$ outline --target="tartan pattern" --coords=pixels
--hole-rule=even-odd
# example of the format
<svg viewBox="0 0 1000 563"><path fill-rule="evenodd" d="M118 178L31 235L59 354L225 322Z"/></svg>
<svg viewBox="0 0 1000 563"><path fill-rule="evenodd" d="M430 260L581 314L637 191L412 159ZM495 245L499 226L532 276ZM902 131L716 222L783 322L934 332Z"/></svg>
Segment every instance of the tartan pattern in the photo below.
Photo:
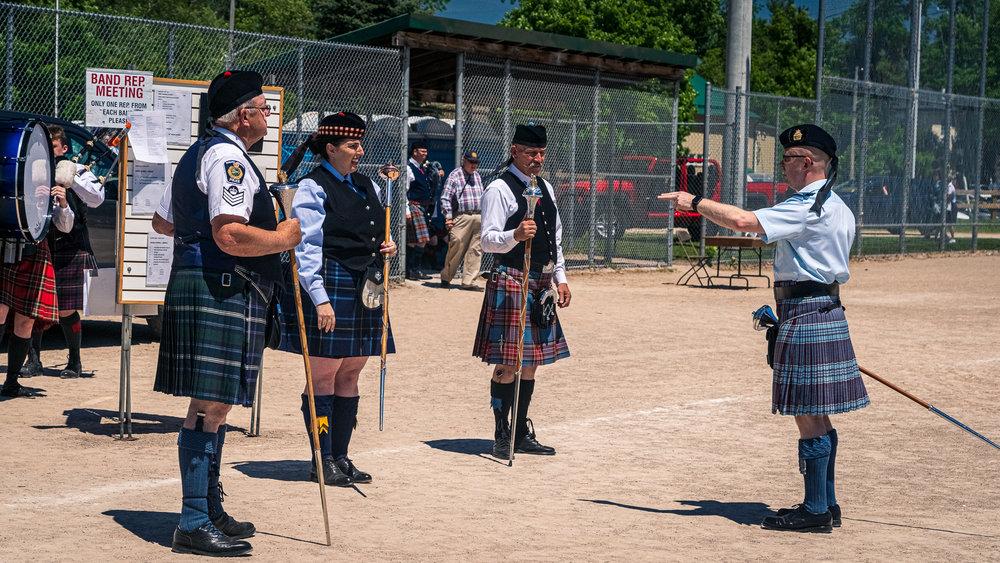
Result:
<svg viewBox="0 0 1000 563"><path fill-rule="evenodd" d="M222 287L219 272L208 272L198 268L173 269L167 288L163 309L163 327L154 390L169 394L248 407L252 405L263 352L267 304L258 291L234 273L230 287ZM272 283L253 273L254 282L268 295L275 290Z"/></svg>
<svg viewBox="0 0 1000 563"><path fill-rule="evenodd" d="M56 291L58 296L59 309L63 311L80 310L84 308L84 291L85 271L98 268L96 258L85 250L69 248L59 248L58 243L52 254L52 261L55 272Z"/></svg>
<svg viewBox="0 0 1000 563"><path fill-rule="evenodd" d="M9 306L13 312L47 323L58 323L59 304L56 291L56 281L47 240L38 244L34 255L24 257L15 264L0 264L0 303Z"/></svg>
<svg viewBox="0 0 1000 563"><path fill-rule="evenodd" d="M499 266L487 283L472 355L489 364L516 365L517 357L522 270ZM552 273L530 272L527 305L522 364L526 366L547 365L570 355L566 341L557 314L552 326L542 329L531 322L531 310L535 303L534 294L539 288L547 288L551 283Z"/></svg>
<svg viewBox="0 0 1000 563"><path fill-rule="evenodd" d="M838 308L825 313L815 311L834 302L834 298L825 296L782 300L777 302L779 319L788 319L806 313L812 313L781 325L775 345L772 396L772 413L779 412L784 415L827 415L847 412L868 406L870 401L858 368L843 308Z"/></svg>
<svg viewBox="0 0 1000 563"><path fill-rule="evenodd" d="M318 315L309 295L300 288L308 349L310 357L339 358L381 356L382 319L383 309L368 309L361 304L357 290L362 273L349 270L335 260L324 257L322 273L325 287L335 314L334 331L322 332L318 329ZM298 354L302 353L294 296L290 291L284 291L280 302L283 336L280 350ZM388 332L387 353L396 353L390 322ZM290 267L286 277L286 287L292 287Z"/></svg>
<svg viewBox="0 0 1000 563"><path fill-rule="evenodd" d="M426 244L430 239L429 231L425 215L422 207L412 202L408 202L408 214L406 222L407 229L406 240L407 244Z"/></svg>

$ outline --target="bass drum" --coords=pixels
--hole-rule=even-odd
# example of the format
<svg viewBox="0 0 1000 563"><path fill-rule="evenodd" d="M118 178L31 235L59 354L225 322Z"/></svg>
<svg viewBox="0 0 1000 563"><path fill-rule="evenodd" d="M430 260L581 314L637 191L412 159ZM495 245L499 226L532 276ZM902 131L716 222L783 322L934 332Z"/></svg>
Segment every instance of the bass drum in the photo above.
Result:
<svg viewBox="0 0 1000 563"><path fill-rule="evenodd" d="M51 143L46 127L38 120L0 121L0 186L0 238L35 243L42 241L48 232L51 219L52 201L51 189L54 179L54 168Z"/></svg>

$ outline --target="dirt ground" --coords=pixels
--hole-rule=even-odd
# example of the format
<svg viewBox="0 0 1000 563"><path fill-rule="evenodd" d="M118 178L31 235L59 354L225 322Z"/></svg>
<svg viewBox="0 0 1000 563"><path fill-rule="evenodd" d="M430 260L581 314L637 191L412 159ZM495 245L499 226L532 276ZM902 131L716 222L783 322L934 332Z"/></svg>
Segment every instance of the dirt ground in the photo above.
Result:
<svg viewBox="0 0 1000 563"><path fill-rule="evenodd" d="M415 284L393 291L391 309L398 352L389 362L384 431L378 431L378 360L369 363L362 375L360 423L351 445L351 457L375 482L352 489L327 488L333 544L327 548L317 485L308 481L309 454L298 403L304 377L301 357L269 350L265 355L261 437L248 437L250 409L234 409L222 468L228 512L257 525L252 558L269 561L321 561L335 557L361 561L684 561L701 560L1000 561L999 451L867 377L872 407L834 418L840 434L837 474L844 524L829 535L763 531L757 524L774 509L802 501L802 477L798 474L793 420L770 414L770 379L763 335L751 329L750 312L773 299L768 289L730 290L674 286L683 269L671 271L569 273L573 304L561 313L572 357L541 369L531 411L540 442L558 448L556 457L519 456L511 468L489 456L493 424L488 402L488 368L470 355L482 294ZM47 375L23 381L45 396L0 401L0 561L191 560L169 551L181 504L175 443L187 401L151 391L158 346L138 320L132 350L132 401L135 441L117 441L120 339L117 321L86 321L84 366L94 377L59 380L60 334L48 333L43 357ZM1000 367L1000 256L980 254L867 260L855 263L842 295L860 363L997 442L1000 438L997 398Z"/></svg>

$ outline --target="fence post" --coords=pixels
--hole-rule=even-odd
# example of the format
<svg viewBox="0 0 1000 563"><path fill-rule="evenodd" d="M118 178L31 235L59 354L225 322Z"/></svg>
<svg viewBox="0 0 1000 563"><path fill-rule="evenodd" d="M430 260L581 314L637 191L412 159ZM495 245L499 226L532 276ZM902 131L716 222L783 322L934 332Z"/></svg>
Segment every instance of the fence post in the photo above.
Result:
<svg viewBox="0 0 1000 563"><path fill-rule="evenodd" d="M824 4L824 0L818 0L818 11L817 22L818 38L816 62L816 71L815 94L816 101L815 114L815 122L818 126L821 122L822 110L822 84L825 35Z"/></svg>
<svg viewBox="0 0 1000 563"><path fill-rule="evenodd" d="M54 50L54 108L53 117L59 117L59 50L60 28L60 12L57 8L55 12L55 27Z"/></svg>
<svg viewBox="0 0 1000 563"><path fill-rule="evenodd" d="M577 122L575 116L571 122L570 158L569 205L569 224L570 239L574 247L577 241L575 236L578 231L576 223L575 213L576 203L576 152ZM567 238L564 233L564 240Z"/></svg>
<svg viewBox="0 0 1000 563"><path fill-rule="evenodd" d="M7 11L6 48L6 69L5 92L5 109L12 110L13 86L14 38L14 14L13 7L8 7Z"/></svg>
<svg viewBox="0 0 1000 563"><path fill-rule="evenodd" d="M593 123L592 131L591 162L590 211L590 234L588 258L588 266L592 268L595 266L596 224L597 178L597 156L600 98L600 70L595 70L594 81L594 87L592 115Z"/></svg>
<svg viewBox="0 0 1000 563"><path fill-rule="evenodd" d="M503 138L505 143L509 141L512 137L511 128L511 121L510 108L512 75L511 74L511 63L510 59L505 59L504 64L504 81L503 85L504 89L503 104Z"/></svg>
<svg viewBox="0 0 1000 563"><path fill-rule="evenodd" d="M673 81L673 86L672 121L671 126L669 156L671 165L669 169L669 182L675 191L678 189L676 172L677 156L678 115L679 107L679 85L677 81ZM667 245L667 259L666 263L668 267L673 266L673 258L674 219L672 211L668 216Z"/></svg>
<svg viewBox="0 0 1000 563"><path fill-rule="evenodd" d="M404 244L397 245L399 265L403 265L404 279L405 275L406 254L409 249L405 243L405 219L407 211L407 198L406 194L408 187L406 180L409 154L409 144L408 135L409 131L408 118L410 75L410 58L411 54L409 44L403 47L400 60L402 75L400 116L401 138L400 177L402 181L399 189L393 190L396 195L397 200L402 202L396 215L397 221L401 221L402 227L396 240L402 240ZM392 205L390 201L387 205Z"/></svg>
<svg viewBox="0 0 1000 563"><path fill-rule="evenodd" d="M712 195L709 184L710 175L709 172L711 164L709 156L710 150L710 139L712 104L711 100L713 87L711 82L706 82L705 91L704 127L703 142L702 169L702 193L703 197L707 196L711 199ZM699 243L701 256L705 256L705 236L708 223L706 217L700 216L700 238ZM720 173L719 180L721 182L722 178Z"/></svg>
<svg viewBox="0 0 1000 563"><path fill-rule="evenodd" d="M983 17L983 32L981 46L981 57L979 99L980 109L978 123L978 137L976 163L976 181L973 206L972 229L972 252L978 251L978 231L980 194L982 186L982 157L984 138L984 121L986 105L985 92L987 49L989 38L989 30L990 0L984 0Z"/></svg>
<svg viewBox="0 0 1000 563"><path fill-rule="evenodd" d="M456 58L456 75L455 128L455 162L457 167L462 165L461 157L463 150L463 131L464 111L463 107L464 101L464 71L465 53L459 53Z"/></svg>

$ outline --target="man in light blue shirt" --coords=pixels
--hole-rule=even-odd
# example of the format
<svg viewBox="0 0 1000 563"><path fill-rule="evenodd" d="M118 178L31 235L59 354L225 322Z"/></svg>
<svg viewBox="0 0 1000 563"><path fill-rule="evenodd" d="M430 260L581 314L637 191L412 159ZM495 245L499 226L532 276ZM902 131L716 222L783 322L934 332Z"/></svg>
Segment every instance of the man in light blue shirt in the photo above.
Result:
<svg viewBox="0 0 1000 563"><path fill-rule="evenodd" d="M855 217L837 194L830 191L837 168L836 141L817 125L803 124L784 131L779 138L786 151L780 164L795 195L773 207L752 212L680 191L664 194L660 198L674 201L680 209L698 211L707 219L726 228L760 234L764 241L775 246L774 261L775 294L780 322L774 334L772 412L794 416L800 435L798 443L799 465L806 481L804 502L766 518L761 525L766 529L805 532L829 532L841 523L841 511L834 494L834 469L838 438L829 416L865 407L870 402L859 372L839 295L839 285L849 280L849 254L855 232Z"/></svg>

